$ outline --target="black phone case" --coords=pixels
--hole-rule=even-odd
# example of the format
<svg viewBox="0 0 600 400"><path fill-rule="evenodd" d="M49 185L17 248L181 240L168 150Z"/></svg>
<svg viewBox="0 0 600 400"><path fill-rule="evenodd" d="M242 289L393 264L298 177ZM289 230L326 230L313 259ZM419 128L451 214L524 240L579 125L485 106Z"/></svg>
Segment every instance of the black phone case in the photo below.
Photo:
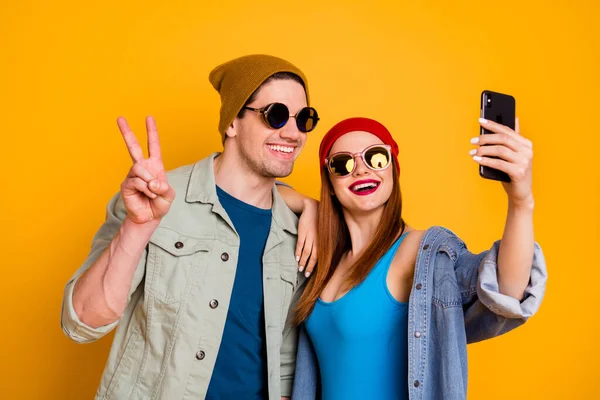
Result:
<svg viewBox="0 0 600 400"><path fill-rule="evenodd" d="M515 129L515 118L516 102L513 96L488 90L484 90L481 95L481 117L509 127ZM506 182L510 182L510 178L506 173L493 168L483 166L479 165L479 173L481 177L488 179ZM480 134L495 134L482 126L480 130Z"/></svg>

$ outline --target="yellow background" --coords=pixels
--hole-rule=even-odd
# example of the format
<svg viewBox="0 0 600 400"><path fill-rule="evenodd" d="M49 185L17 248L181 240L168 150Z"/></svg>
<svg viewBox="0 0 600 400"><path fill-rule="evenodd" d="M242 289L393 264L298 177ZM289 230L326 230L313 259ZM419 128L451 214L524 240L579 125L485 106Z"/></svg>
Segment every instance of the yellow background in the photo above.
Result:
<svg viewBox="0 0 600 400"><path fill-rule="evenodd" d="M534 141L535 237L545 250L550 276L546 298L539 313L523 327L504 336L469 347L469 399L591 399L600 397L597 295L599 230L598 121L600 55L600 14L594 1L337 1L133 2L109 0L95 3L76 1L2 1L0 8L1 247L0 397L4 399L90 399L95 393L113 335L89 345L76 345L61 334L59 318L64 284L85 258L93 235L103 220L105 205L128 171L130 160L115 123L117 115L124 115L145 144L144 115L152 114L157 120L167 169L194 162L221 148L217 132L218 97L206 78L211 68L233 57L256 52L275 54L296 63L309 77L313 103L322 117L288 181L298 190L315 197L319 194L317 151L321 136L336 122L348 116L372 116L388 126L399 143L406 220L415 227L446 226L463 238L474 252L483 250L502 234L507 199L498 183L481 179L469 155L469 139L478 133L479 94L484 88L514 94L523 134Z"/></svg>

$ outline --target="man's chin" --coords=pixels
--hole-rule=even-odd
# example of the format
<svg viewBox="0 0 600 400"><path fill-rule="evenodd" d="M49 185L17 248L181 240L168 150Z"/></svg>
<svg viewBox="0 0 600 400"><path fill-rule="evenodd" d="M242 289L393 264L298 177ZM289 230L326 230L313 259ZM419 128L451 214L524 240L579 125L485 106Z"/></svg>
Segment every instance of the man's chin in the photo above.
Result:
<svg viewBox="0 0 600 400"><path fill-rule="evenodd" d="M293 163L288 164L290 165L271 166L267 168L266 169L266 175L273 178L283 178L288 176L292 173L293 169Z"/></svg>

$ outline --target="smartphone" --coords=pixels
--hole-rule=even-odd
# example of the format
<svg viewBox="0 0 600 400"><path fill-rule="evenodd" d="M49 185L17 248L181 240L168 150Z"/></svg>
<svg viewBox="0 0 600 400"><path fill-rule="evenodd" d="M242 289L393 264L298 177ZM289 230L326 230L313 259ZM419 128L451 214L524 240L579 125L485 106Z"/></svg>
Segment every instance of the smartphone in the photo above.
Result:
<svg viewBox="0 0 600 400"><path fill-rule="evenodd" d="M484 90L481 94L480 109L480 116L488 120L507 126L512 129L515 129L515 124L516 102L513 96L488 90ZM479 165L479 173L481 177L488 179L506 182L510 182L510 177L506 173L493 168ZM496 134L480 126L480 134Z"/></svg>

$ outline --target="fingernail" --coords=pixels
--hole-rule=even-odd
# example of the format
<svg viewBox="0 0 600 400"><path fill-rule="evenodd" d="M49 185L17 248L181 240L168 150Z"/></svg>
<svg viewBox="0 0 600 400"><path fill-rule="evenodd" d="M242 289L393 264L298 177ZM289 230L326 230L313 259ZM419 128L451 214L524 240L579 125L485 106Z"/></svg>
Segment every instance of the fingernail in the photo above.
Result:
<svg viewBox="0 0 600 400"><path fill-rule="evenodd" d="M301 273L304 269L304 266L299 266L299 270Z"/></svg>
<svg viewBox="0 0 600 400"><path fill-rule="evenodd" d="M478 156L473 156L473 160L477 161L478 162L482 160L482 157Z"/></svg>
<svg viewBox="0 0 600 400"><path fill-rule="evenodd" d="M479 118L479 123L483 124L487 124L488 122L489 121L483 118Z"/></svg>
<svg viewBox="0 0 600 400"><path fill-rule="evenodd" d="M473 156L475 155L477 151L476 149L473 149L469 151L469 155Z"/></svg>
<svg viewBox="0 0 600 400"><path fill-rule="evenodd" d="M299 262L300 258L300 256L296 256L296 261Z"/></svg>
<svg viewBox="0 0 600 400"><path fill-rule="evenodd" d="M151 181L150 184L152 190L158 190L160 186L158 181Z"/></svg>
<svg viewBox="0 0 600 400"><path fill-rule="evenodd" d="M309 277L311 273L308 271L305 273L305 277L308 278Z"/></svg>
<svg viewBox="0 0 600 400"><path fill-rule="evenodd" d="M475 144L477 144L479 141L479 137L474 137L476 138L472 138L470 141L470 143Z"/></svg>

